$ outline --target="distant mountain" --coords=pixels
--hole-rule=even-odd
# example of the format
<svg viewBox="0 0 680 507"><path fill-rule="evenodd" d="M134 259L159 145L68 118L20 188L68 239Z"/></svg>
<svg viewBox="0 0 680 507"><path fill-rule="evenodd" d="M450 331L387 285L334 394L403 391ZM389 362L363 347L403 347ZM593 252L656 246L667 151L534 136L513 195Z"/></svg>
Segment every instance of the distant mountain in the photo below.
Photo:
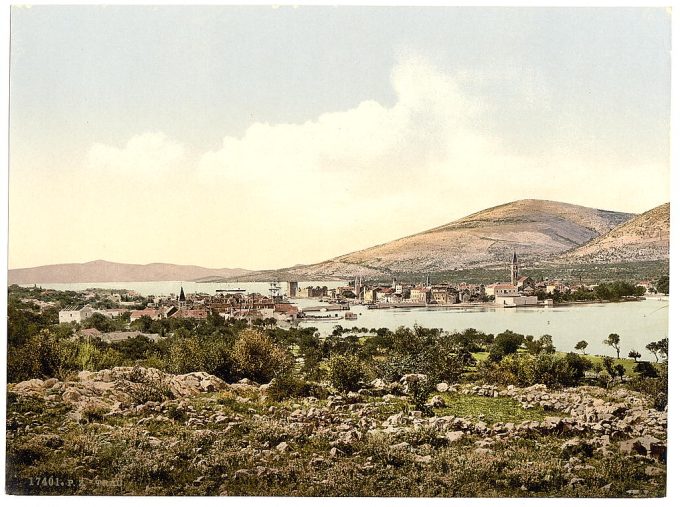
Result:
<svg viewBox="0 0 680 507"><path fill-rule="evenodd" d="M60 264L18 269L9 269L8 274L8 284L57 283L133 282L148 281L189 281L202 278L211 277L230 278L251 272L244 269L214 269L191 265L179 265L163 263L155 263L143 265L137 264L126 264L97 260L92 262L82 263Z"/></svg>
<svg viewBox="0 0 680 507"><path fill-rule="evenodd" d="M546 259L579 246L607 232L635 216L634 214L610 211L545 200L520 200L481 211L439 227L387 243L345 255L317 264L275 271L251 273L243 279L260 280L276 277L280 279L321 279L334 277L345 278L360 275L369 277L397 273L422 273L497 266L507 263L515 250L523 263Z"/></svg>
<svg viewBox="0 0 680 507"><path fill-rule="evenodd" d="M607 263L637 261L665 260L669 258L670 238L670 203L666 203L635 217L611 230L611 231L559 256L556 260L577 263Z"/></svg>

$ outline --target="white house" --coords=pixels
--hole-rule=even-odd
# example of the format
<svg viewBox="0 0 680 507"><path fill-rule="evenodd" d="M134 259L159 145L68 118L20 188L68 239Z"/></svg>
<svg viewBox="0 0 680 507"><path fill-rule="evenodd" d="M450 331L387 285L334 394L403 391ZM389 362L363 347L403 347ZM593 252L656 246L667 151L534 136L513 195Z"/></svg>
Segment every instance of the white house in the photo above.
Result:
<svg viewBox="0 0 680 507"><path fill-rule="evenodd" d="M73 306L64 308L64 309L59 311L59 323L77 322L78 323L90 317L94 314L94 310L89 306L88 305L81 307Z"/></svg>

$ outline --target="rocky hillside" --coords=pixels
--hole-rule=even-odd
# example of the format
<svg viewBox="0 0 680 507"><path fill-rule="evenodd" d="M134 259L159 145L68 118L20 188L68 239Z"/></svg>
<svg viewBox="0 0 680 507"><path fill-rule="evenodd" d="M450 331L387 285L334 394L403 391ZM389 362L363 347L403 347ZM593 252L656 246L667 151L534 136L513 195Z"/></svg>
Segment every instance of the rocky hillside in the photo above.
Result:
<svg viewBox="0 0 680 507"><path fill-rule="evenodd" d="M666 203L642 214L616 227L607 233L592 240L587 243L560 256L558 260L567 262L600 263L609 263L635 261L665 260L669 258L670 238L670 204Z"/></svg>
<svg viewBox="0 0 680 507"><path fill-rule="evenodd" d="M335 276L345 278L357 275L376 276L397 272L418 272L422 273L504 265L508 263L515 250L523 263L549 258L583 244L605 233L635 216L634 214L602 210L558 202L541 200L520 200L484 210L439 227L387 243L338 257L318 264L273 272L265 272L261 278L265 279L274 276L281 278L316 279ZM250 277L257 277L262 274L254 274Z"/></svg>
<svg viewBox="0 0 680 507"><path fill-rule="evenodd" d="M143 265L118 263L101 260L91 262L49 265L30 268L12 269L8 270L8 284L58 283L123 282L158 281L188 281L211 276L218 277L233 277L250 272L243 269L214 269L191 265L179 265L163 263L155 263Z"/></svg>
<svg viewBox="0 0 680 507"><path fill-rule="evenodd" d="M97 372L83 372L69 381L35 379L8 386L6 483L9 494L52 495L106 495L435 496L652 497L665 495L667 412L652 409L648 399L627 389L583 387L552 391L540 384L525 388L439 384L429 403L435 415L429 418L411 408L403 385L376 380L364 390L319 399L312 397L272 401L268 397L271 385L259 385L245 379L233 385L202 372L176 376L145 368L116 368Z"/></svg>

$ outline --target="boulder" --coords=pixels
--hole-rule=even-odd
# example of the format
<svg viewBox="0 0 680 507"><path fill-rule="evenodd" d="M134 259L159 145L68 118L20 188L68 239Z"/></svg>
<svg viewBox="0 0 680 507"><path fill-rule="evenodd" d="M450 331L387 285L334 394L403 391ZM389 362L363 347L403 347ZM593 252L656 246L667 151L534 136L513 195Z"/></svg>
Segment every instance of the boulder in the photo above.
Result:
<svg viewBox="0 0 680 507"><path fill-rule="evenodd" d="M436 390L439 392L444 392L448 391L449 387L449 384L445 382L441 382L436 385Z"/></svg>
<svg viewBox="0 0 680 507"><path fill-rule="evenodd" d="M445 434L445 438L449 441L447 442L452 443L456 442L460 440L464 437L465 433L462 431L451 431L446 433Z"/></svg>
<svg viewBox="0 0 680 507"><path fill-rule="evenodd" d="M444 399L440 396L439 395L435 395L432 399L430 403L432 407L437 408L441 408L446 407L446 403Z"/></svg>

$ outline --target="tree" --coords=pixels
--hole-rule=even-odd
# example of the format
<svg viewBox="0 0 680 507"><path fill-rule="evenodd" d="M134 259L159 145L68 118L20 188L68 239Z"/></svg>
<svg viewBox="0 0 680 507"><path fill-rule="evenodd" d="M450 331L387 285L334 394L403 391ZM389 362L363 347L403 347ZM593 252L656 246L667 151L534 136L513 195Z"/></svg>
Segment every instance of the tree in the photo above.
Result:
<svg viewBox="0 0 680 507"><path fill-rule="evenodd" d="M613 347L616 351L618 360L620 357L620 339L619 335L615 333L610 333L612 334L609 334L608 338L604 340L603 344Z"/></svg>
<svg viewBox="0 0 680 507"><path fill-rule="evenodd" d="M633 358L636 363L641 356L641 355L638 351L634 350L632 350L628 353L628 357L631 358Z"/></svg>
<svg viewBox="0 0 680 507"><path fill-rule="evenodd" d="M359 389L366 376L363 364L358 357L351 355L333 355L328 362L329 372L329 379L332 386L341 391L354 391Z"/></svg>
<svg viewBox="0 0 680 507"><path fill-rule="evenodd" d="M634 371L638 374L640 378L658 378L658 373L654 366L650 363L646 361L642 361L635 364Z"/></svg>
<svg viewBox="0 0 680 507"><path fill-rule="evenodd" d="M498 362L505 356L516 352L524 340L523 335L515 333L509 330L507 330L502 333L499 333L495 338L489 350L489 358L491 361Z"/></svg>
<svg viewBox="0 0 680 507"><path fill-rule="evenodd" d="M657 363L659 362L659 356L658 358L659 352L659 342L652 342L648 344L647 344L645 348L654 355Z"/></svg>
<svg viewBox="0 0 680 507"><path fill-rule="evenodd" d="M607 372L612 378L616 375L614 367L614 362L612 358L607 356L605 357L604 357L602 361L602 365Z"/></svg>
<svg viewBox="0 0 680 507"><path fill-rule="evenodd" d="M554 347L551 335L546 334L542 335L539 341L542 351L543 351L549 354L552 354L556 352L556 348Z"/></svg>
<svg viewBox="0 0 680 507"><path fill-rule="evenodd" d="M664 361L666 361L668 357L668 339L667 337L657 342L657 343L659 347L659 353L662 357Z"/></svg>
<svg viewBox="0 0 680 507"><path fill-rule="evenodd" d="M587 348L588 344L588 342L584 340L580 340L575 346L575 349L578 350L582 351L583 354L585 354L585 349Z"/></svg>
<svg viewBox="0 0 680 507"><path fill-rule="evenodd" d="M625 367L621 364L617 364L614 366L614 370L618 376L622 379L625 374Z"/></svg>
<svg viewBox="0 0 680 507"><path fill-rule="evenodd" d="M665 276L661 276L657 282L656 287L657 291L664 294L668 295L669 293L669 276L667 275L663 275Z"/></svg>
<svg viewBox="0 0 680 507"><path fill-rule="evenodd" d="M268 382L273 378L291 368L293 364L292 358L287 351L278 346L268 337L264 335L259 331L252 329L248 329L240 332L234 345L232 354L235 363L241 374L260 383Z"/></svg>

